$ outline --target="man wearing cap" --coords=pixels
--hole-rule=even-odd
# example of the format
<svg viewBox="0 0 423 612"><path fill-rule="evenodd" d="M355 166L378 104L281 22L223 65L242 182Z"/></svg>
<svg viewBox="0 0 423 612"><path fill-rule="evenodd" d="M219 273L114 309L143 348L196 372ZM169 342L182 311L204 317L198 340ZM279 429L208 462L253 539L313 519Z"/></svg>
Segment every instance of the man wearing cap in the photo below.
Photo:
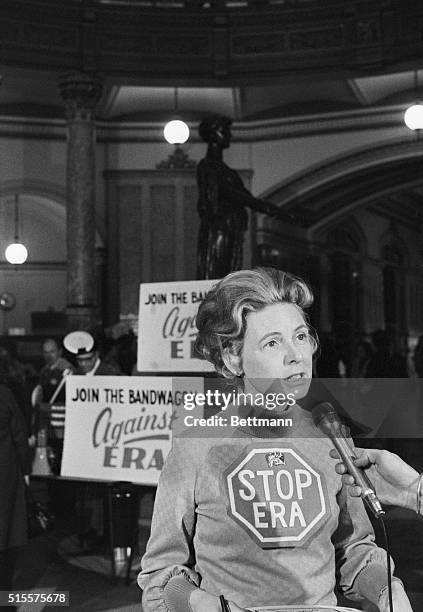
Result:
<svg viewBox="0 0 423 612"><path fill-rule="evenodd" d="M90 483L90 487L80 487L77 503L84 525L83 532L79 536L82 545L86 550L91 551L103 545L104 524L102 490L96 483ZM112 364L101 360L96 345L94 337L86 331L75 331L66 335L63 342L65 349L76 358L76 375L96 376L105 375L122 375L120 369Z"/></svg>
<svg viewBox="0 0 423 612"><path fill-rule="evenodd" d="M76 374L93 376L94 375L123 375L118 367L112 364L101 360L93 337L90 333L83 331L76 331L68 334L64 340L64 345L67 351L75 356L76 364Z"/></svg>

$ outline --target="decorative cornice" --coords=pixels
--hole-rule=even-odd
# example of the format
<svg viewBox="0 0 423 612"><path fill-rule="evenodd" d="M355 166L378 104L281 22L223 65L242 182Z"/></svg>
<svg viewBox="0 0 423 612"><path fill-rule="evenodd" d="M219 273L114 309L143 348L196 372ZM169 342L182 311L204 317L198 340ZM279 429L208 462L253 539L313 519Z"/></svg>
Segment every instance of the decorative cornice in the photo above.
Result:
<svg viewBox="0 0 423 612"><path fill-rule="evenodd" d="M404 126L403 120L404 104L386 107L382 107L299 117L247 122L234 122L232 126L233 142L255 142L265 140L278 140L288 138L301 138L317 135L365 130L380 130ZM97 141L106 143L115 142L163 143L163 124L155 122L146 123L136 122L96 121ZM0 116L0 136L14 138L31 138L57 140L64 140L66 136L66 120L56 119L43 119L24 117ZM197 124L190 123L191 135L190 142L202 142L196 134Z"/></svg>
<svg viewBox="0 0 423 612"><path fill-rule="evenodd" d="M0 137L5 138L33 139L66 140L66 121L61 119L41 119L29 117L0 116Z"/></svg>

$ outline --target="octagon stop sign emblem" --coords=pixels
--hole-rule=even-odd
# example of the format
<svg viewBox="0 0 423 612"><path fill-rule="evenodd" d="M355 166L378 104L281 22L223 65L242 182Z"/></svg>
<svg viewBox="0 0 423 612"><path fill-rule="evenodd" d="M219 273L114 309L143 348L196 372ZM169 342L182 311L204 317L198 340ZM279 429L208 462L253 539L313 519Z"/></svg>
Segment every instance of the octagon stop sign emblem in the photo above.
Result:
<svg viewBox="0 0 423 612"><path fill-rule="evenodd" d="M325 483L320 473L298 452L291 448L258 448L245 451L229 469L226 473L226 481L229 498L228 514L262 547L289 547L302 546L320 527L326 519L327 499Z"/></svg>

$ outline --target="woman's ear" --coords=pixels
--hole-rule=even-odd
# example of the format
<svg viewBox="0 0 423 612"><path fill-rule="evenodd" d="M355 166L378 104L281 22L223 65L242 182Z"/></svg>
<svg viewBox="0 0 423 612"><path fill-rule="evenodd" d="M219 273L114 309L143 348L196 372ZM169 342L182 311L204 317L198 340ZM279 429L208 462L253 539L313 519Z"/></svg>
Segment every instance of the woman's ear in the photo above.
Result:
<svg viewBox="0 0 423 612"><path fill-rule="evenodd" d="M228 370L235 376L242 376L243 374L242 365L242 361L241 356L235 354L231 352L229 348L224 348L222 354L222 358L225 365Z"/></svg>

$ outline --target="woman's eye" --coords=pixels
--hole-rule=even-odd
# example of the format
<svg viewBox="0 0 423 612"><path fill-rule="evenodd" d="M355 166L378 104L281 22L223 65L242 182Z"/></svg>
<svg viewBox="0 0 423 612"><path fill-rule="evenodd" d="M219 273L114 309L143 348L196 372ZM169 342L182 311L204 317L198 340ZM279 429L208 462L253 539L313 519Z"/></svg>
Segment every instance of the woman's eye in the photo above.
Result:
<svg viewBox="0 0 423 612"><path fill-rule="evenodd" d="M272 339L264 345L264 348L268 349L268 348L272 349L277 347L279 344L279 343L276 339Z"/></svg>
<svg viewBox="0 0 423 612"><path fill-rule="evenodd" d="M302 332L297 335L297 340L300 342L305 342L308 338L308 333L306 332Z"/></svg>

